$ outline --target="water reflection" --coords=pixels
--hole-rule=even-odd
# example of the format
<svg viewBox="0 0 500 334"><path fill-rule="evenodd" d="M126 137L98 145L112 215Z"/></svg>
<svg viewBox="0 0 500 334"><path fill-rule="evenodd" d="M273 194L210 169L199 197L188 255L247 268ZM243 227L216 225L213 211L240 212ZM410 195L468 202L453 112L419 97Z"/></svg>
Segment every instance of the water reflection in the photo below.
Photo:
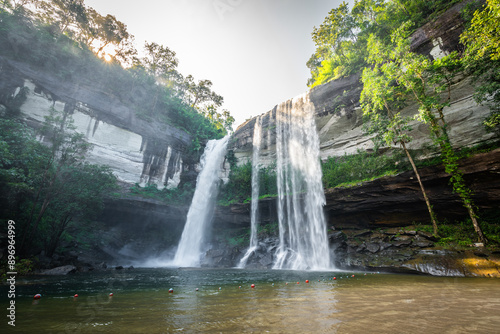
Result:
<svg viewBox="0 0 500 334"><path fill-rule="evenodd" d="M479 332L492 333L500 329L500 281L493 279L440 278L420 276L386 275L335 273L277 271L137 269L123 272L85 274L55 278L31 278L17 285L16 312L16 328L8 328L9 332L66 333L268 333L462 333ZM33 296L37 293L42 293L42 298L33 304ZM6 287L2 287L1 298L7 300ZM2 333L7 325L5 321L0 326ZM171 288L175 289L173 293L167 292ZM78 298L72 297L76 293L80 294Z"/></svg>

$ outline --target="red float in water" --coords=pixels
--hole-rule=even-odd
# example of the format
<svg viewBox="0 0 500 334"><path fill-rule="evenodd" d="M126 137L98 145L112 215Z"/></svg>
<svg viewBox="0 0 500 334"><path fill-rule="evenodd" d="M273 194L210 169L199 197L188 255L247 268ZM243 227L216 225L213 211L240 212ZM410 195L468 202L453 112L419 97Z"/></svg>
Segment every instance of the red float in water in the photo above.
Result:
<svg viewBox="0 0 500 334"><path fill-rule="evenodd" d="M251 288L255 288L255 284L253 284L252 283Z"/></svg>
<svg viewBox="0 0 500 334"><path fill-rule="evenodd" d="M37 294L32 298L36 299L40 299L41 298L41 294Z"/></svg>
<svg viewBox="0 0 500 334"><path fill-rule="evenodd" d="M338 278L334 277L333 276L333 280L336 280Z"/></svg>
<svg viewBox="0 0 500 334"><path fill-rule="evenodd" d="M170 288L169 291L169 293L173 293L173 288Z"/></svg>
<svg viewBox="0 0 500 334"><path fill-rule="evenodd" d="M306 280L305 283L309 283L309 280Z"/></svg>
<svg viewBox="0 0 500 334"><path fill-rule="evenodd" d="M354 275L350 276L354 278L356 276Z"/></svg>
<svg viewBox="0 0 500 334"><path fill-rule="evenodd" d="M75 298L79 296L80 295L76 294L74 296Z"/></svg>
<svg viewBox="0 0 500 334"><path fill-rule="evenodd" d="M112 297L113 295L113 293L109 293L109 296Z"/></svg>

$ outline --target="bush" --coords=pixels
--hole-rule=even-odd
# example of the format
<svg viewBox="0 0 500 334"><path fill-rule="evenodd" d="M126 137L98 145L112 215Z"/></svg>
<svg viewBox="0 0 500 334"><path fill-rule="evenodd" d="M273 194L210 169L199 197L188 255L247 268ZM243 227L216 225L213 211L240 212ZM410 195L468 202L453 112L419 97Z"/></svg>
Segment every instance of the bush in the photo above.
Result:
<svg viewBox="0 0 500 334"><path fill-rule="evenodd" d="M322 163L323 181L324 188L332 188L340 185L345 184L370 180L387 175L393 175L406 169L407 165L403 159L402 153L396 153L391 156L376 154L369 154L365 152L358 152L358 154L352 155L346 155L338 157L330 157Z"/></svg>

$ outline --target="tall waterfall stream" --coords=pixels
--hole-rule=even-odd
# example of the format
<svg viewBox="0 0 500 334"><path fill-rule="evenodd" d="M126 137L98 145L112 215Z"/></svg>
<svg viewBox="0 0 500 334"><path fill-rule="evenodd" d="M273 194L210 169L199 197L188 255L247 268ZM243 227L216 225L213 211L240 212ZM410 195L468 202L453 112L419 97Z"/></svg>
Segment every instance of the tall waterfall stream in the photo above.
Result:
<svg viewBox="0 0 500 334"><path fill-rule="evenodd" d="M209 141L201 158L201 171L198 176L195 192L187 215L187 219L172 265L182 267L196 267L200 265L200 258L202 253L208 226L212 218L215 201L218 191L218 184L220 168L226 152L229 136L227 136L222 139Z"/></svg>

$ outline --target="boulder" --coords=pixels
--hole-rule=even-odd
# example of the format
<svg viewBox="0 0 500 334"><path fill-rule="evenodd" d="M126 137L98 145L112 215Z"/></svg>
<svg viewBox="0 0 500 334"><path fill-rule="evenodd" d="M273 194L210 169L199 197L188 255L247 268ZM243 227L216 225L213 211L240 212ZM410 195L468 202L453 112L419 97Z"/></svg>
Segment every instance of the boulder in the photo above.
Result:
<svg viewBox="0 0 500 334"><path fill-rule="evenodd" d="M71 265L64 265L66 266L62 266L58 267L48 270L41 272L41 275L67 275L76 272L77 268L75 266Z"/></svg>

